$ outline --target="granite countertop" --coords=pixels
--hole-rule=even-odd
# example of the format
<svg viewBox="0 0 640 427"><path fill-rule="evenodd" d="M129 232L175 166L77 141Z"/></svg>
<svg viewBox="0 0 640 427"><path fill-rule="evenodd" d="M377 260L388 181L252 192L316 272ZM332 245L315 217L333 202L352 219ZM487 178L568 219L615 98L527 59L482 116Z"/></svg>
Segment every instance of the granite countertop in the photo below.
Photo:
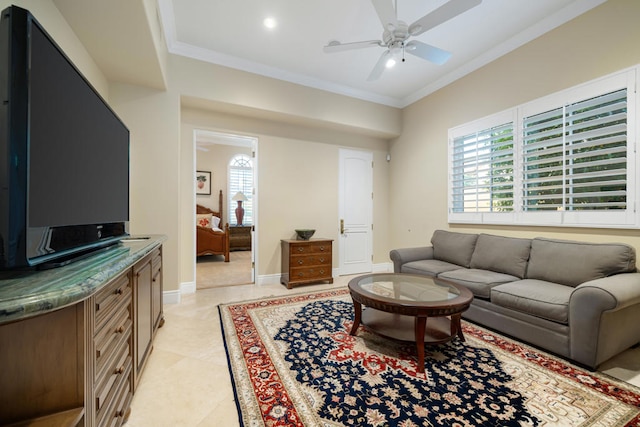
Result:
<svg viewBox="0 0 640 427"><path fill-rule="evenodd" d="M166 236L146 236L123 239L119 244L107 248L89 257L61 267L40 271L20 271L0 272L0 324L19 320L53 311L79 302L91 296L104 285L166 241Z"/></svg>

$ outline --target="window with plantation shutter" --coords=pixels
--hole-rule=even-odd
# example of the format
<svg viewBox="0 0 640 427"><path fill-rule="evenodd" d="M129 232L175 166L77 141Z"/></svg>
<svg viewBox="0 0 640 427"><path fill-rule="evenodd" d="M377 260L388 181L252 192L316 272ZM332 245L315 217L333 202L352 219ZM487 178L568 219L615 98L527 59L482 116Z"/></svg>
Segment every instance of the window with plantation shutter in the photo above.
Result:
<svg viewBox="0 0 640 427"><path fill-rule="evenodd" d="M504 212L513 210L513 168L514 164L513 137L513 124L512 122L453 138L453 144L451 180L452 202L451 211L456 212Z"/></svg>
<svg viewBox="0 0 640 427"><path fill-rule="evenodd" d="M639 66L570 89L449 130L449 222L526 225L640 228L640 219L636 207L638 187L636 139L640 120L637 110L636 76L640 70Z"/></svg>
<svg viewBox="0 0 640 427"><path fill-rule="evenodd" d="M627 208L627 90L624 89L571 104L523 119L523 185L524 189L523 206L524 211L551 210L603 210Z"/></svg>

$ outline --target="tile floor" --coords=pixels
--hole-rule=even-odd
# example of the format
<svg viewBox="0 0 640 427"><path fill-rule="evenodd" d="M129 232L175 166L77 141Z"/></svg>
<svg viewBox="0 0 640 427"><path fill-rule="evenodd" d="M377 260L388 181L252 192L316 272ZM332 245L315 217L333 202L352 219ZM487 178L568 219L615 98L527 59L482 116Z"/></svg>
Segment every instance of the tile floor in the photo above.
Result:
<svg viewBox="0 0 640 427"><path fill-rule="evenodd" d="M240 301L270 296L340 287L345 287L351 277L338 277L332 285L310 285L289 290L282 285L241 285L200 290L193 294L183 296L180 304L164 306L165 324L158 332L154 346L132 404L132 413L125 427L231 427L239 425L222 338L217 305L221 303ZM600 370L640 387L640 348L634 348L603 364Z"/></svg>

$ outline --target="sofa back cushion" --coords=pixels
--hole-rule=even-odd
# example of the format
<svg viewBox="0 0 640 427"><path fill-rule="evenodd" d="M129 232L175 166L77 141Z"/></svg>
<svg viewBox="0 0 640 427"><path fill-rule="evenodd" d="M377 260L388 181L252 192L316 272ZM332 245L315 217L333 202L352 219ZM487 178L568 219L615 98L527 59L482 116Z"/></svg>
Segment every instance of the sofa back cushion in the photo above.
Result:
<svg viewBox="0 0 640 427"><path fill-rule="evenodd" d="M442 230L436 230L432 236L431 241L433 248L434 259L444 261L462 266L468 268L470 264L471 259L475 246L478 235L476 234L451 232Z"/></svg>
<svg viewBox="0 0 640 427"><path fill-rule="evenodd" d="M540 238L532 239L530 259L527 274L528 278L548 281L575 287L584 282L609 276L614 274L635 271L635 249L629 245L618 243L602 244Z"/></svg>
<svg viewBox="0 0 640 427"><path fill-rule="evenodd" d="M488 270L515 276L521 279L525 277L530 251L531 243L531 239L514 238L498 236L486 234L479 234L471 260L470 268Z"/></svg>

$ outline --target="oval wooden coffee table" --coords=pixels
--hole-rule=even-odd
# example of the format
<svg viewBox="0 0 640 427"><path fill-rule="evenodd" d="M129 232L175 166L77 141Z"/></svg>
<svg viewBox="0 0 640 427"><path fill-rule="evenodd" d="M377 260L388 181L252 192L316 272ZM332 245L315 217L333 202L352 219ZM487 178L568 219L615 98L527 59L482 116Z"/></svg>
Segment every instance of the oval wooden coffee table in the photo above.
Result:
<svg viewBox="0 0 640 427"><path fill-rule="evenodd" d="M461 325L461 313L468 309L474 296L467 288L445 280L416 275L397 273L380 273L360 276L349 281L348 286L354 304L355 318L350 334L355 335L360 324L378 335L398 340L416 342L419 372L424 372L424 362L425 344L437 344L449 341L457 336L464 341ZM362 310L363 304L368 309Z"/></svg>

